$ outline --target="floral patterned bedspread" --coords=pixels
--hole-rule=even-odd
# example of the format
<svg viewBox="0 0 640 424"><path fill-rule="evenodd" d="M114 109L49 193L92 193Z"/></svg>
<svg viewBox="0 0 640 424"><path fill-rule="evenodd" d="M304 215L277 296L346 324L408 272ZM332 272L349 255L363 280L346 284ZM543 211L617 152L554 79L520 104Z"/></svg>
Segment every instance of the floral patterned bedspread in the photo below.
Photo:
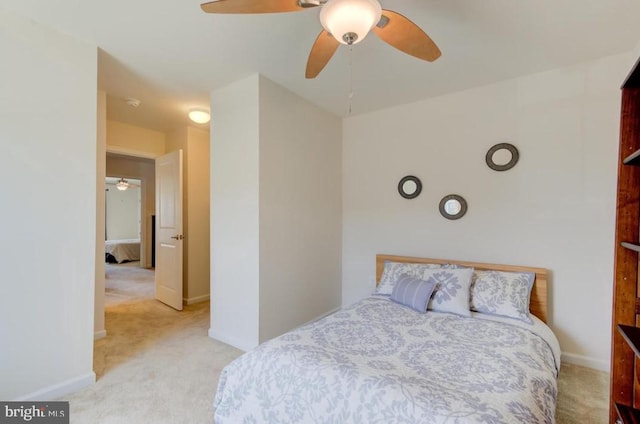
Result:
<svg viewBox="0 0 640 424"><path fill-rule="evenodd" d="M481 319L477 313L471 319L435 312L421 314L390 301L387 297L372 296L327 317L264 343L230 363L222 372L214 402L215 424L283 423L492 423L555 423L559 346L550 329L537 320L534 326L513 320Z"/></svg>

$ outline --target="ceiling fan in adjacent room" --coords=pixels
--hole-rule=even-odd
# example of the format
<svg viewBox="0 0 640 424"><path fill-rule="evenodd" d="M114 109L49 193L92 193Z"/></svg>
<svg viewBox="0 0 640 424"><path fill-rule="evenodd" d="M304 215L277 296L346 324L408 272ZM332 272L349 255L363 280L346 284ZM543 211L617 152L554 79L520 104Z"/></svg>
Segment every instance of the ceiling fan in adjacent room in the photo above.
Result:
<svg viewBox="0 0 640 424"><path fill-rule="evenodd" d="M399 13L381 8L380 3L376 0L216 0L201 4L201 9L208 13L227 14L250 14L292 12L321 6L320 19L323 29L316 39L309 56L306 69L306 78L316 78L332 57L340 44L351 45L361 42L371 30L381 39L402 52L430 62L435 61L442 53L430 37L417 25Z"/></svg>
<svg viewBox="0 0 640 424"><path fill-rule="evenodd" d="M106 185L115 185L118 190L123 191L124 191L131 187L141 187L139 186L141 185L130 182L123 178L121 178L116 181L110 181L107 179Z"/></svg>

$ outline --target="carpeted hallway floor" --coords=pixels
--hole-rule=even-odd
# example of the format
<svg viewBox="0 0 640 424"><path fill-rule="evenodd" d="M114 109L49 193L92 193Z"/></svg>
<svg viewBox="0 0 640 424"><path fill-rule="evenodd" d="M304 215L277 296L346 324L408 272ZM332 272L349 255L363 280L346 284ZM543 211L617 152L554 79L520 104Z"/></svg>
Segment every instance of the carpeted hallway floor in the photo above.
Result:
<svg viewBox="0 0 640 424"><path fill-rule="evenodd" d="M243 352L206 336L209 326L209 302L186 306L184 311L178 312L152 299L119 303L106 309L107 338L95 341L94 366L98 379L96 384L67 398L71 404L71 424L181 424L212 423L212 404L219 375L222 368ZM564 363L561 371L558 385L557 424L599 424L608 422L608 374Z"/></svg>
<svg viewBox="0 0 640 424"><path fill-rule="evenodd" d="M106 309L107 337L96 341L94 353L94 367L98 380L96 384L69 397L71 423L111 424L178 423L212 423L212 403L220 370L242 352L206 336L209 326L209 302L185 307L184 312L178 312L154 300L145 300L137 303L124 303Z"/></svg>
<svg viewBox="0 0 640 424"><path fill-rule="evenodd" d="M140 267L140 262L130 262L121 264L105 264L105 307L113 306L121 303L146 299L152 299L155 293L154 274L153 270Z"/></svg>

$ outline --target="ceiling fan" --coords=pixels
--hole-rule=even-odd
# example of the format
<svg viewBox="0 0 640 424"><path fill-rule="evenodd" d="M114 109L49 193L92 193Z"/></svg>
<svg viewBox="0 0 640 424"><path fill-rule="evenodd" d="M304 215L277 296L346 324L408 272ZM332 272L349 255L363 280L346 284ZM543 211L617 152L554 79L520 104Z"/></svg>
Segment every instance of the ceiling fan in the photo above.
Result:
<svg viewBox="0 0 640 424"><path fill-rule="evenodd" d="M321 6L320 19L323 29L316 39L308 58L305 76L309 79L314 78L320 73L332 57L340 44L351 45L358 43L372 30L379 38L400 51L426 61L433 62L441 56L439 48L425 32L409 19L394 11L382 9L378 0L216 0L201 4L202 10L208 13L227 14L250 14L292 12Z"/></svg>
<svg viewBox="0 0 640 424"><path fill-rule="evenodd" d="M113 182L109 181L106 182L107 185L115 185L118 190L123 191L124 191L131 187L140 187L140 185L133 183L130 182L123 178L120 178L117 182Z"/></svg>

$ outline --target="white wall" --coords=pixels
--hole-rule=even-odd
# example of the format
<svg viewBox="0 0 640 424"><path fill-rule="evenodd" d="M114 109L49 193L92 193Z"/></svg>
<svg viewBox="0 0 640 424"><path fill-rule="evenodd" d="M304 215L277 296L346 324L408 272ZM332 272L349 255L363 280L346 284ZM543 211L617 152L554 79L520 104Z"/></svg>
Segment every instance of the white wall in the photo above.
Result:
<svg viewBox="0 0 640 424"><path fill-rule="evenodd" d="M0 86L0 180L17 183L3 185L1 216L3 221L3 242L0 247L2 278L0 285L0 399L32 398L51 399L92 383L96 379L92 369L96 227L97 47L46 28L32 21L17 17L0 9L0 51L2 55ZM71 190L60 191L71 184Z"/></svg>
<svg viewBox="0 0 640 424"><path fill-rule="evenodd" d="M165 147L166 137L165 133L117 121L107 120L107 150L114 153L150 158L159 157L165 153Z"/></svg>
<svg viewBox="0 0 640 424"><path fill-rule="evenodd" d="M374 289L375 253L386 253L536 266L550 269L550 324L559 338L566 360L607 370L609 366L614 227L620 97L619 86L633 63L632 55L619 55L552 71L523 77L348 119L344 123L343 303L348 304L369 294ZM494 172L485 165L485 153L494 143L511 142L520 150L520 160L516 167L506 172ZM468 214L458 221L449 221L439 215L438 202L449 193L461 194L469 204ZM410 173L422 179L423 192L416 200L405 200L397 194L397 182Z"/></svg>
<svg viewBox="0 0 640 424"><path fill-rule="evenodd" d="M341 121L270 81L255 75L212 92L211 161L211 336L243 349L247 349L340 306L341 196Z"/></svg>
<svg viewBox="0 0 640 424"><path fill-rule="evenodd" d="M341 300L341 222L342 208L341 135L342 121L265 78L260 77L260 342L272 338L340 306Z"/></svg>
<svg viewBox="0 0 640 424"><path fill-rule="evenodd" d="M115 185L108 185L106 193L106 236L108 240L133 239L139 239L141 236L140 226L141 204L141 192L140 187L130 186L125 190L118 190ZM130 178L126 180L131 183L140 185L142 181Z"/></svg>
<svg viewBox="0 0 640 424"><path fill-rule="evenodd" d="M106 225L105 218L105 203L106 195L105 188L106 164L106 92L102 91L98 91L97 118L97 139L96 160L97 164L96 175L96 251L95 256L98 260L95 261L95 291L94 314L94 338L106 337L104 307L105 279L105 261L99 259L105 257L105 250L104 237Z"/></svg>
<svg viewBox="0 0 640 424"><path fill-rule="evenodd" d="M257 345L259 337L258 319L259 293L259 173L258 76L254 75L226 86L211 93L211 230L211 319L210 336L245 350Z"/></svg>
<svg viewBox="0 0 640 424"><path fill-rule="evenodd" d="M189 236L187 241L188 249L187 267L189 276L187 292L185 294L187 304L208 300L210 292L210 135L208 131L188 126L187 130L188 148L186 152L186 166L185 170L189 184L187 189L188 201L186 232Z"/></svg>

